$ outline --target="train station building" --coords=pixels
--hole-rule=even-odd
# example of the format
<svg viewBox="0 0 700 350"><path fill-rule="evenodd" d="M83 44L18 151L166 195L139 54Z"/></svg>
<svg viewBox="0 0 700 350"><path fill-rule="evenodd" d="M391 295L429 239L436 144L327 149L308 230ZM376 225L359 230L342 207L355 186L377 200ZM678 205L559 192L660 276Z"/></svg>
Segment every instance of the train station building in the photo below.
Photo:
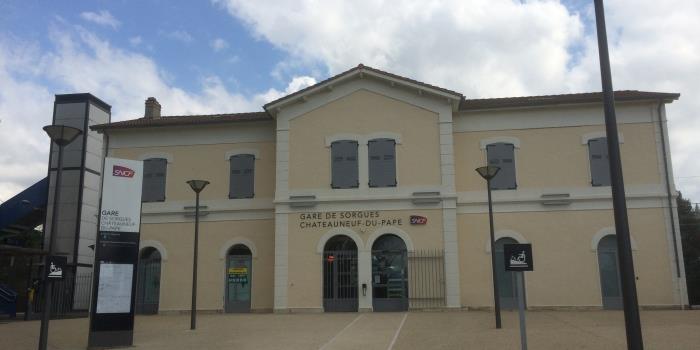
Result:
<svg viewBox="0 0 700 350"><path fill-rule="evenodd" d="M90 120L89 135L102 140L102 156L145 161L136 312L148 313L184 311L190 308L194 221L194 194L185 181L200 178L211 183L201 194L197 308L214 312L288 312L393 311L417 309L481 309L493 307L491 253L502 265L503 243L532 243L536 269L526 275L526 303L529 308L620 309L621 298L601 93L589 93L471 100L460 93L361 65L265 105L262 112L207 115L163 116L156 98L146 100L144 115L131 120L103 123ZM640 305L646 308L679 308L688 304L664 106L679 98L679 94L620 90L616 97L625 184ZM490 250L486 183L474 169L487 164L502 168L492 183L497 251ZM514 277L500 265L498 275L502 306L515 307Z"/></svg>

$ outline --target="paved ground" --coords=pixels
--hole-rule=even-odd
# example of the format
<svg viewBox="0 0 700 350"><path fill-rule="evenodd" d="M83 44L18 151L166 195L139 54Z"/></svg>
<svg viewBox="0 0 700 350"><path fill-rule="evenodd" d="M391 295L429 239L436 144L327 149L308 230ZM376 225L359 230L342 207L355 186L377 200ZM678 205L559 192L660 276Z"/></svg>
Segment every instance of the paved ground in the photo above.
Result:
<svg viewBox="0 0 700 350"><path fill-rule="evenodd" d="M488 312L460 312L367 313L331 314L253 314L241 315L211 314L198 316L198 330L189 331L189 316L142 316L136 318L135 347L143 349L335 349L500 349L520 349L517 313L504 312L504 328L500 330L493 329L493 314ZM590 311L568 312L531 311L527 313L529 349L625 349L624 319L620 311ZM641 313L646 349L700 349L700 310L690 311L648 311ZM85 349L87 342L87 319L53 320L50 329L49 349ZM0 349L36 349L39 322L0 322Z"/></svg>

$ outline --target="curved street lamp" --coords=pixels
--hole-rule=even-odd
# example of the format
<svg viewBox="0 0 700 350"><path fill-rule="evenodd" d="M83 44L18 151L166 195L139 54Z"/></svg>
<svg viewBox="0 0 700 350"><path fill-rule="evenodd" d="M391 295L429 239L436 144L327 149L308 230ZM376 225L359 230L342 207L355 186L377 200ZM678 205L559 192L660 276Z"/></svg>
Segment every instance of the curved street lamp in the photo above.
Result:
<svg viewBox="0 0 700 350"><path fill-rule="evenodd" d="M190 180L186 182L196 194L195 217L195 229L194 242L193 265L192 290L191 313L191 330L196 329L196 305L197 283L197 271L198 249L198 237L199 215L199 204L200 192L211 182L204 180Z"/></svg>
<svg viewBox="0 0 700 350"><path fill-rule="evenodd" d="M48 259L53 253L57 231L57 220L60 207L60 188L63 163L63 150L65 146L69 144L82 134L81 130L73 127L62 125L47 125L42 128L58 147L58 156L56 168L57 167L54 185L54 194L48 252L44 261L44 268L48 269ZM39 350L45 350L47 347L48 333L51 305L51 299L53 283L47 277L48 273L43 273L44 283L44 297L39 342Z"/></svg>
<svg viewBox="0 0 700 350"><path fill-rule="evenodd" d="M498 282L497 277L496 266L494 229L492 204L491 187L491 180L496 176L500 169L500 167L488 165L490 166L483 166L475 169L481 177L485 179L487 183L488 203L489 216L490 234L491 260L492 268L492 274L494 299L496 326L497 330L501 328L500 304Z"/></svg>

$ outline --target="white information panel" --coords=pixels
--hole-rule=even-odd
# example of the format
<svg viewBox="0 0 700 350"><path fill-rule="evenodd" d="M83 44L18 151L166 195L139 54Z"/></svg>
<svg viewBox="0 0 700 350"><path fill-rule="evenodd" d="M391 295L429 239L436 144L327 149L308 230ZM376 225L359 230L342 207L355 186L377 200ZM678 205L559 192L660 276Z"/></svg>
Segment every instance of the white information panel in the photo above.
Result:
<svg viewBox="0 0 700 350"><path fill-rule="evenodd" d="M100 314L109 313L131 313L131 298L133 271L134 266L131 264L119 264L101 263L100 267L98 289L97 298L96 313Z"/></svg>
<svg viewBox="0 0 700 350"><path fill-rule="evenodd" d="M142 182L143 178L143 161L139 161L111 158L107 157L105 160L103 179L102 200L101 204L100 231L107 232L139 232L140 227Z"/></svg>

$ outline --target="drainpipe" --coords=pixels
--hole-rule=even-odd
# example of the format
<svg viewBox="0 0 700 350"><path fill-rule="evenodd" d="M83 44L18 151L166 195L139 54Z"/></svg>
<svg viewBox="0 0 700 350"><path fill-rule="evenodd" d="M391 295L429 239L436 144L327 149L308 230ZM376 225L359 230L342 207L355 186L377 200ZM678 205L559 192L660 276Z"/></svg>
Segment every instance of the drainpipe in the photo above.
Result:
<svg viewBox="0 0 700 350"><path fill-rule="evenodd" d="M680 285L681 272L680 267L678 245L676 234L676 230L675 217L673 207L673 195L670 181L671 181L669 168L668 151L666 145L666 141L665 130L662 112L664 104L663 100L660 99L658 104L657 111L662 146L667 195L668 207L671 223L674 253L674 259L676 271L676 276L679 280ZM684 287L679 285L679 290L680 290Z"/></svg>

